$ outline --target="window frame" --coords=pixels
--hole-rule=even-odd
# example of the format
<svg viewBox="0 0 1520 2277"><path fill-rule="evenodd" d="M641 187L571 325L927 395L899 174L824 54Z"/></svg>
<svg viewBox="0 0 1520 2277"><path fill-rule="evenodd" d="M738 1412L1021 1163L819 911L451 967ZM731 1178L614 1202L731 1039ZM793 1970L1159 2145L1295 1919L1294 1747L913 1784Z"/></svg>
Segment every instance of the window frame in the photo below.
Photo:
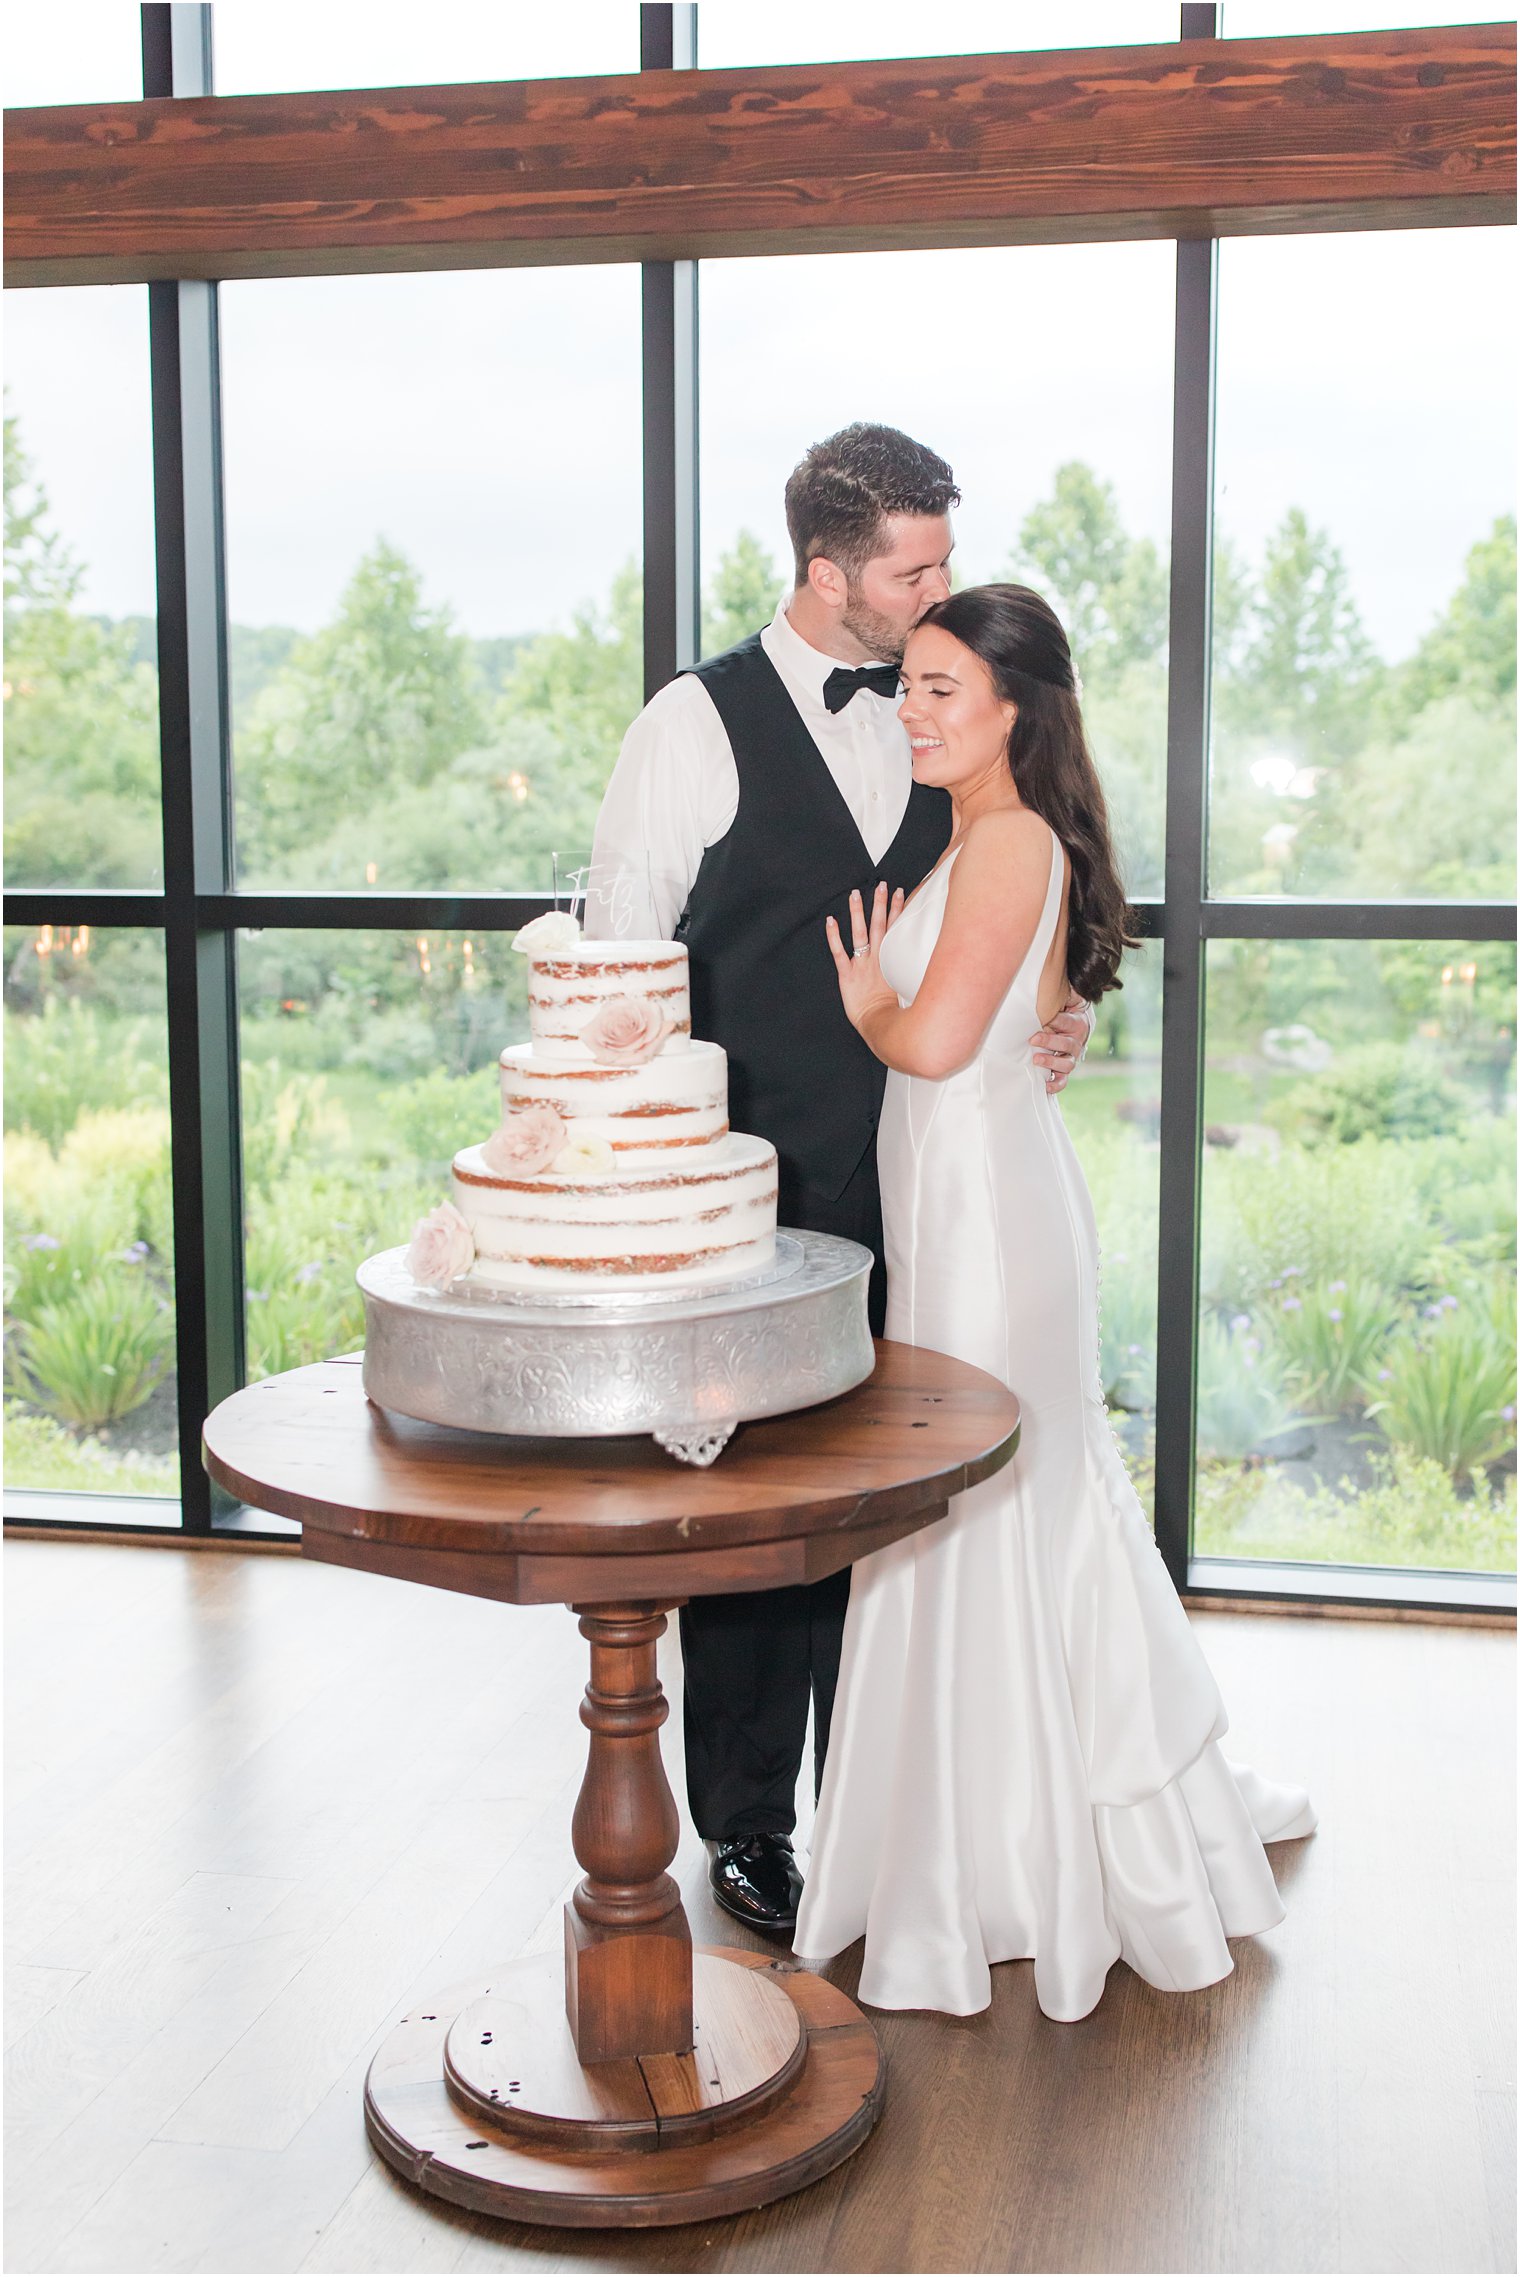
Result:
<svg viewBox="0 0 1520 2277"><path fill-rule="evenodd" d="M163 891L27 890L6 895L10 924L138 925L162 932L166 953L181 1490L178 1525L138 1518L143 1502L12 1491L6 1519L31 1529L287 1543L296 1527L237 1506L209 1481L199 1458L204 1416L244 1381L244 1276L235 934L248 927L513 931L552 905L544 894L247 893L235 889L217 284L189 279L149 284L164 849ZM1210 938L1513 939L1516 911L1508 902L1256 901L1207 894L1207 850L1218 240L1177 240L1164 892L1136 905L1142 934L1162 942L1161 1093L1156 1424L1156 1540L1174 1582L1188 1597L1447 1611L1514 1608L1515 1577L1193 1556L1206 948ZM645 699L699 656L698 262L642 263ZM211 7L196 0L150 0L141 7L145 97L202 96L212 93ZM643 0L641 70L694 67L698 8L690 0ZM1220 37L1215 0L1183 0L1179 38Z"/></svg>

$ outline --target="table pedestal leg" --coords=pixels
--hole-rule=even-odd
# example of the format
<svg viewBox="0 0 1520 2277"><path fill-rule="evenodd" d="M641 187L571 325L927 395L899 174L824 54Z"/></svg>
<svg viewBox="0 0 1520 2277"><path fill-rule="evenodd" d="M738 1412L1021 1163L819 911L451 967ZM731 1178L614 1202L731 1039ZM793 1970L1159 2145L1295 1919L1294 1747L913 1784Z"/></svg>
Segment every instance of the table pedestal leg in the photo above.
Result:
<svg viewBox="0 0 1520 2277"><path fill-rule="evenodd" d="M689 2052L693 2047L691 1936L678 1886L667 1871L679 1843L679 1820L662 1761L658 1734L670 1711L657 1674L656 1643L666 1627L666 1611L645 1605L576 1609L591 1650L591 1678L579 1713L591 1736L586 1771L571 1826L575 1856L586 1872L565 1910L566 2008L581 2063Z"/></svg>
<svg viewBox="0 0 1520 2277"><path fill-rule="evenodd" d="M565 1910L565 1961L538 1954L451 1989L401 2021L374 2058L365 2091L369 2136L388 2161L421 2188L473 2209L558 2226L661 2225L700 2220L761 2205L825 2174L866 2139L880 2107L884 2077L875 2035L858 2008L820 1977L766 1953L693 1946L678 1887L667 1870L678 1845L679 1821L661 1761L658 1734L668 1714L654 1658L666 1611L651 1602L581 1609L593 1667L581 1713L592 1739L573 1823L573 1849L585 1872Z"/></svg>

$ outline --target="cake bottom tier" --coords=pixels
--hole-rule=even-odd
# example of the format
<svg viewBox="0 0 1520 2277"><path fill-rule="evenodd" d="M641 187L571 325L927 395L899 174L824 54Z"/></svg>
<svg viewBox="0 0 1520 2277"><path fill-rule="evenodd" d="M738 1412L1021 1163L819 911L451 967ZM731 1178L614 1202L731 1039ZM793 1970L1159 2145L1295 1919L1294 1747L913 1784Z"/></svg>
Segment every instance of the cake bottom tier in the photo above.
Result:
<svg viewBox="0 0 1520 2277"><path fill-rule="evenodd" d="M477 1251L471 1278L499 1287L522 1290L697 1285L763 1269L773 1258L777 1207L777 1157L771 1143L748 1134L732 1133L669 1168L622 1168L592 1175L506 1178L488 1169L478 1146L465 1149L453 1161L453 1201L471 1227Z"/></svg>

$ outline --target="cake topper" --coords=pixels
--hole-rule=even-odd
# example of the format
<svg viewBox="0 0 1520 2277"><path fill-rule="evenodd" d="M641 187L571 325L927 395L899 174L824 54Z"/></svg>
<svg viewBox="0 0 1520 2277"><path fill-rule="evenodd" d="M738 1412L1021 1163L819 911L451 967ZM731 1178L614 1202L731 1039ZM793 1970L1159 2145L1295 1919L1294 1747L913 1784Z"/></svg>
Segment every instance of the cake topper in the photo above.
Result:
<svg viewBox="0 0 1520 2277"><path fill-rule="evenodd" d="M580 899L582 922L586 920L593 902L606 915L605 925L599 923L596 929L598 936L622 940L631 934L634 918L633 887L627 865L619 865L609 872L606 866L587 864L570 874L575 888L572 905L576 896Z"/></svg>

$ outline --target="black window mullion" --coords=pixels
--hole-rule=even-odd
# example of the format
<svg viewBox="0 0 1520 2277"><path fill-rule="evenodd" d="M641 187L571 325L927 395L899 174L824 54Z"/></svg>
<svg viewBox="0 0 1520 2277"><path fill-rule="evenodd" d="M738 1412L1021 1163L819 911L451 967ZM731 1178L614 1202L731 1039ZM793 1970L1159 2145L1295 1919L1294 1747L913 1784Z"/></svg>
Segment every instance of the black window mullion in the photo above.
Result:
<svg viewBox="0 0 1520 2277"><path fill-rule="evenodd" d="M700 656L697 443L697 264L693 260L642 263L643 521L643 615L644 693L646 700ZM641 70L690 69L696 64L696 6L689 0L645 0L640 10Z"/></svg>
<svg viewBox="0 0 1520 2277"><path fill-rule="evenodd" d="M213 1527L213 1494L199 1457L202 1426L210 1408L240 1385L243 1372L242 1237L234 935L227 922L204 920L199 895L223 895L231 885L231 791L216 285L197 279L149 286L164 849L164 913L175 1260L177 1385L182 1521L186 1532L205 1534ZM210 7L175 2L142 10L145 93L157 96L210 93Z"/></svg>
<svg viewBox="0 0 1520 2277"><path fill-rule="evenodd" d="M1328 940L1510 940L1516 936L1516 909L1514 903L1443 901L1318 902L1303 900L1249 902L1205 900L1200 918L1205 938Z"/></svg>
<svg viewBox="0 0 1520 2277"><path fill-rule="evenodd" d="M1175 333L1162 1017L1155 1502L1156 1541L1176 1587L1186 1588L1191 1543L1197 1374L1204 966L1202 911L1205 886L1211 635L1216 246L1211 239L1177 245ZM1181 10L1180 37L1190 39L1217 36L1216 6L1187 4Z"/></svg>

